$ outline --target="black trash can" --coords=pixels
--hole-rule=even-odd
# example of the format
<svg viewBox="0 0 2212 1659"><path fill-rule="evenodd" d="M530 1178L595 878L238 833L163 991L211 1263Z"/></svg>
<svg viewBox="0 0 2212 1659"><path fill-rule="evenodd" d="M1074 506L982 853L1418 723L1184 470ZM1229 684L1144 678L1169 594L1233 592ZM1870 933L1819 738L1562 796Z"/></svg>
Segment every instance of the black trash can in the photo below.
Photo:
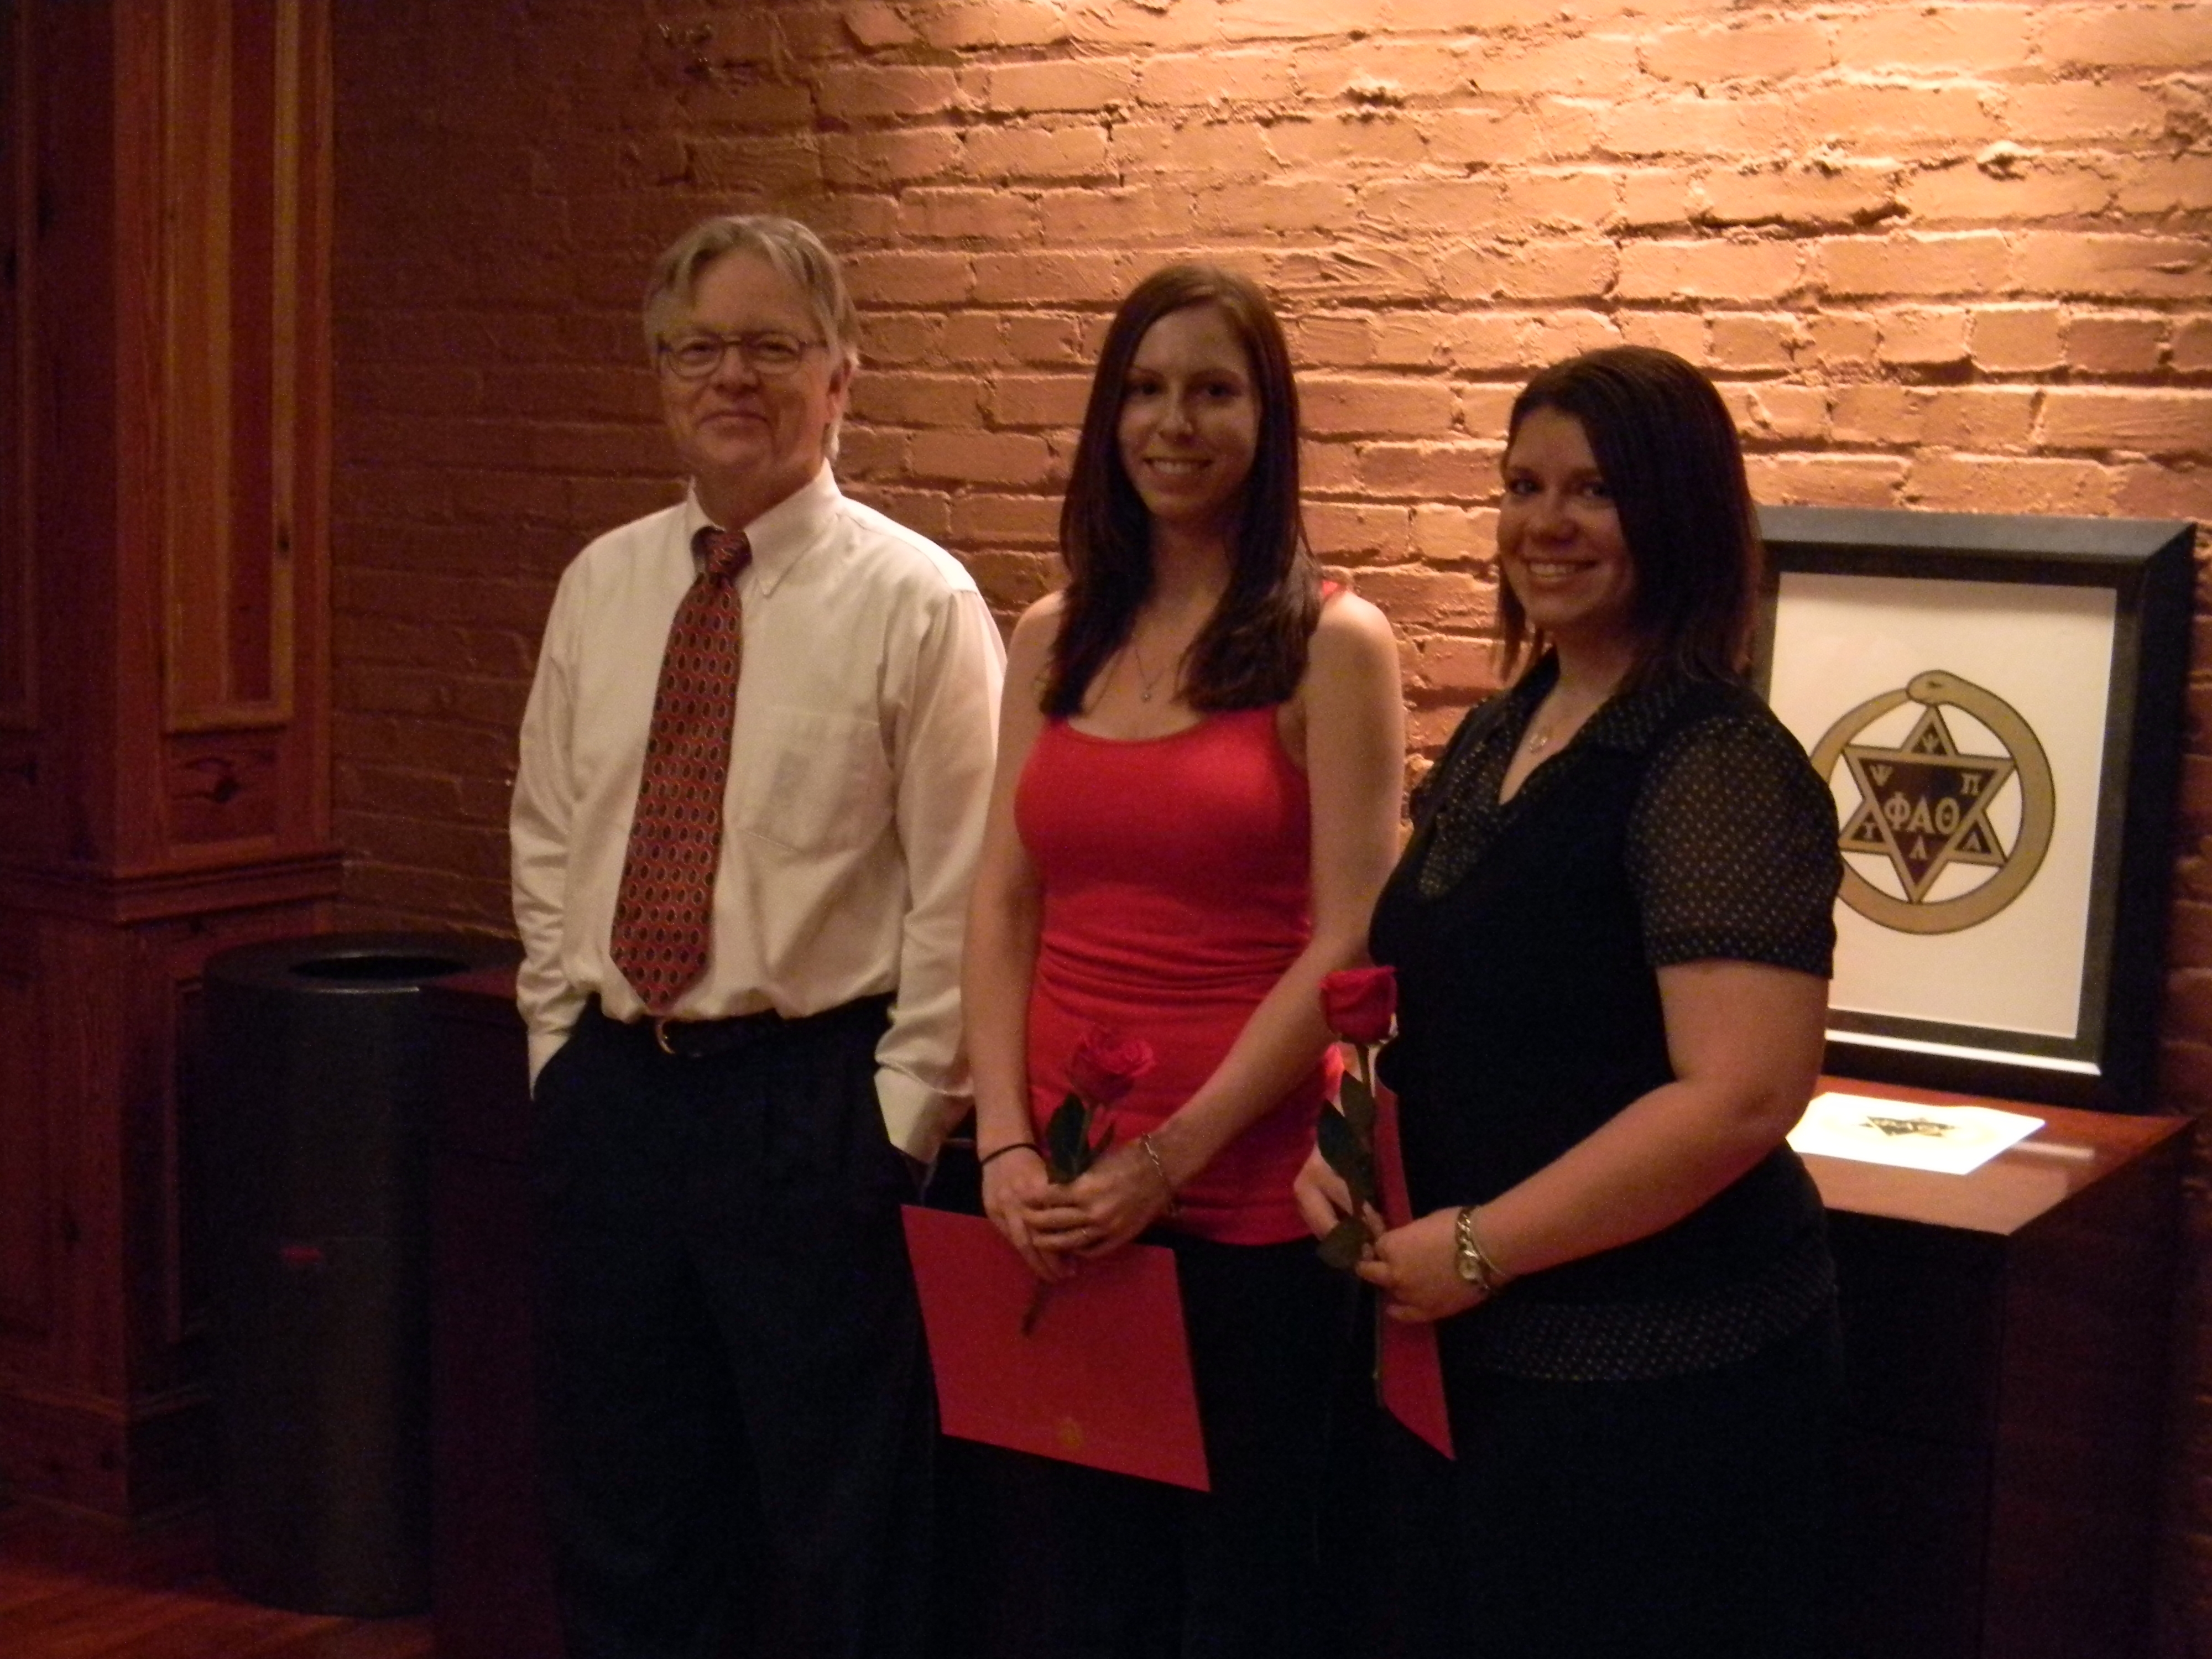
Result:
<svg viewBox="0 0 2212 1659"><path fill-rule="evenodd" d="M209 959L204 978L207 1030L209 1182L215 1273L211 1330L220 1433L219 1546L223 1577L250 1600L294 1610L369 1617L420 1612L429 1605L429 1135L437 1078L420 988L436 978L513 961L514 946L487 936L394 933L319 935L231 949Z"/></svg>

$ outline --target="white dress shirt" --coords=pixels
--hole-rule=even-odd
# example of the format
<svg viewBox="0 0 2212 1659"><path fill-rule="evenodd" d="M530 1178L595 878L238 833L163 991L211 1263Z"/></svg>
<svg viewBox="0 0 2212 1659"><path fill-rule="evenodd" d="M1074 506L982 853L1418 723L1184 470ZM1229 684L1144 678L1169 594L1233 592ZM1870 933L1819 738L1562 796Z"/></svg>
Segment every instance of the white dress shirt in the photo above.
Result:
<svg viewBox="0 0 2212 1659"><path fill-rule="evenodd" d="M966 900L986 815L1004 651L997 628L965 568L928 540L841 494L826 464L809 484L744 527L754 556L739 580L744 640L708 969L669 1012L677 1018L716 1018L771 1009L796 1018L875 994L896 992L890 1024L878 1049L878 1095L892 1145L927 1159L967 1103L957 988ZM514 911L525 951L517 999L529 1027L532 1077L560 1047L591 994L617 1021L643 1018L643 1004L610 957L610 937L665 641L676 610L696 574L692 536L708 521L695 496L597 538L565 570L552 608L524 722L511 818Z"/></svg>

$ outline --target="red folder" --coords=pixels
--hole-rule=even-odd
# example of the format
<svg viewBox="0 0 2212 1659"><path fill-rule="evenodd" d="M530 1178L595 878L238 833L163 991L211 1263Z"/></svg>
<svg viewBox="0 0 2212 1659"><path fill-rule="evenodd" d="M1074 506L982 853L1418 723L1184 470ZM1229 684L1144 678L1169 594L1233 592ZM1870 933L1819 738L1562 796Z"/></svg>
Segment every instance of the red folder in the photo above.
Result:
<svg viewBox="0 0 2212 1659"><path fill-rule="evenodd" d="M1435 1326L1428 1323L1407 1323L1386 1316L1378 1320L1378 1392L1382 1403L1404 1425L1447 1458L1455 1456L1443 1388ZM1412 1214L1399 1138L1397 1103L1393 1092L1377 1082L1375 1088L1376 1108L1375 1131L1376 1170L1385 1223L1393 1229L1409 1224Z"/></svg>
<svg viewBox="0 0 2212 1659"><path fill-rule="evenodd" d="M1173 1255L1162 1246L1133 1245L1054 1285L1029 1335L1021 1329L1039 1281L987 1219L908 1206L903 1219L936 1379L942 1426L949 1435L1200 1490L1210 1490Z"/></svg>

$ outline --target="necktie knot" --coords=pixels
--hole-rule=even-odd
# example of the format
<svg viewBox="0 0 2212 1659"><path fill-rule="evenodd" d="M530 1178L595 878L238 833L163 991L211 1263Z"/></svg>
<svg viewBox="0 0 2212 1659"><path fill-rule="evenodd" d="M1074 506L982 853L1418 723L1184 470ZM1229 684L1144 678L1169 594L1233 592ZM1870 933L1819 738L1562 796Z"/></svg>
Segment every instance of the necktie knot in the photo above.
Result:
<svg viewBox="0 0 2212 1659"><path fill-rule="evenodd" d="M706 576L720 584L732 580L751 560L751 549L744 533L726 532L705 526L696 533L696 548Z"/></svg>

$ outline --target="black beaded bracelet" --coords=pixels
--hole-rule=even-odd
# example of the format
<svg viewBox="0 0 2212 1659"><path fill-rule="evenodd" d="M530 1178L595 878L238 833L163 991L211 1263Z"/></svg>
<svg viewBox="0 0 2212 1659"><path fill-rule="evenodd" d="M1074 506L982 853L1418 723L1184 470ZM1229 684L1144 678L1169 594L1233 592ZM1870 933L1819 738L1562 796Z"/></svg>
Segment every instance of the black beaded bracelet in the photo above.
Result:
<svg viewBox="0 0 2212 1659"><path fill-rule="evenodd" d="M981 1158L978 1162L978 1169L985 1167L996 1159L1012 1152L1025 1150L1036 1153L1042 1158L1042 1151L1034 1141L1023 1140L1007 1144Z"/></svg>

